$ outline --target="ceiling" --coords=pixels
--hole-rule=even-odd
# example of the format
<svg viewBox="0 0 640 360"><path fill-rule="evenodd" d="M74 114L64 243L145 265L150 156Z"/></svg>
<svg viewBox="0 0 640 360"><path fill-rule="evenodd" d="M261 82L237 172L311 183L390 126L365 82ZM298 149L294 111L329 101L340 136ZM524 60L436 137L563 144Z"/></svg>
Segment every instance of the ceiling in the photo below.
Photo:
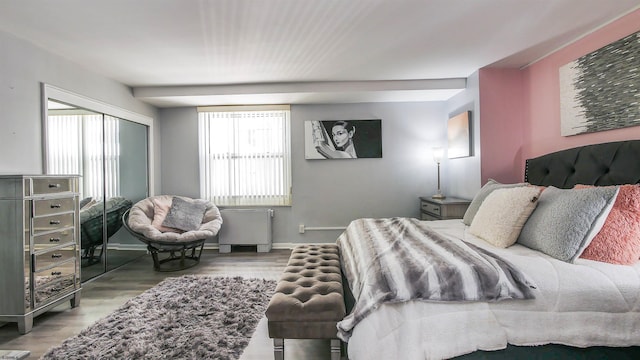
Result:
<svg viewBox="0 0 640 360"><path fill-rule="evenodd" d="M326 103L445 100L465 87L465 78L484 66L523 67L639 7L640 0L273 0L108 0L89 2L85 0L0 0L0 30L26 40L100 74L130 86L138 99L160 107L231 104L287 103Z"/></svg>

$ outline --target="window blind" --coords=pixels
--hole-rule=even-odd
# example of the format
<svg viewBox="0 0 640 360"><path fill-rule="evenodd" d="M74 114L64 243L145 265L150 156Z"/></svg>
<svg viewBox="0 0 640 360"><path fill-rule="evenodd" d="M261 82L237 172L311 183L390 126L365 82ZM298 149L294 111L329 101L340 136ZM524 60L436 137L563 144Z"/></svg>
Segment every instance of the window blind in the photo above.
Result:
<svg viewBox="0 0 640 360"><path fill-rule="evenodd" d="M263 110L259 107L216 107L198 108L200 181L201 197L213 201L216 205L227 206L259 205L285 206L291 204L290 135L290 111L288 106L279 108L272 106Z"/></svg>
<svg viewBox="0 0 640 360"><path fill-rule="evenodd" d="M47 172L51 174L77 174L82 176L80 193L85 197L92 197L98 200L103 200L103 193L108 198L120 195L119 181L120 165L119 119L99 114L75 114L71 111L52 111L47 120L47 130L49 134Z"/></svg>

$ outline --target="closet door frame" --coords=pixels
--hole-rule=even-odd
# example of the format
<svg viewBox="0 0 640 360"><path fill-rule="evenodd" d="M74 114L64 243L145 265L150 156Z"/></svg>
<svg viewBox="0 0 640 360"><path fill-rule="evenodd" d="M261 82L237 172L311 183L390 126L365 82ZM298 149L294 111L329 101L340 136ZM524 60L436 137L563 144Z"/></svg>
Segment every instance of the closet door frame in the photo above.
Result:
<svg viewBox="0 0 640 360"><path fill-rule="evenodd" d="M154 177L154 139L153 118L118 107L78 94L45 83L41 83L42 93L42 158L43 174L47 174L47 150L48 146L47 131L47 124L48 114L47 101L50 99L78 106L89 110L138 123L148 127L148 150L147 148L148 160L147 165L149 193L150 196L155 194Z"/></svg>
<svg viewBox="0 0 640 360"><path fill-rule="evenodd" d="M41 83L42 107L42 164L43 174L49 174L48 164L49 156L48 152L49 144L48 122L49 114L49 108L48 104L50 100L75 106L102 115L102 128L104 132L104 121L105 116L113 117L117 121L127 121L136 124L142 125L146 127L146 156L147 166L146 171L147 175L146 192L146 196L151 196L155 194L154 179L154 140L153 118L133 112L53 86L48 84ZM103 242L104 259L102 263L103 270L96 275L93 275L88 278L82 278L83 282L104 274L113 269L109 267L108 251L107 244L107 231L106 216L103 216ZM103 183L102 188L104 205L107 201L107 194L105 193L104 174L103 172Z"/></svg>

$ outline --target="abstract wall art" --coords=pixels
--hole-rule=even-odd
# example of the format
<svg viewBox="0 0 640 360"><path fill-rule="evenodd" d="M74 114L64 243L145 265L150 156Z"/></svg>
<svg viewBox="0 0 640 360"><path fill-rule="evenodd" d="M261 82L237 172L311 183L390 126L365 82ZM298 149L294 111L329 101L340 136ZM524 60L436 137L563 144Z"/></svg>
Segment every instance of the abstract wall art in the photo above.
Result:
<svg viewBox="0 0 640 360"><path fill-rule="evenodd" d="M470 123L471 119L471 111L466 111L452 117L448 121L448 147L447 154L450 159L454 158L467 157L472 156L471 149L471 127Z"/></svg>
<svg viewBox="0 0 640 360"><path fill-rule="evenodd" d="M640 32L636 32L564 65L559 69L560 95L561 136L567 136L595 132L640 125Z"/></svg>

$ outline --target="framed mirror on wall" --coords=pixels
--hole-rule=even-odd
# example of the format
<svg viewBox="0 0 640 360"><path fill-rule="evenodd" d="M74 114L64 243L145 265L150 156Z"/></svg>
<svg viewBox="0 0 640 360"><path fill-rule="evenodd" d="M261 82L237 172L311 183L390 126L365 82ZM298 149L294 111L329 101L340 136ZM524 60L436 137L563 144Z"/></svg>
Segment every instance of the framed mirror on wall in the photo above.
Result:
<svg viewBox="0 0 640 360"><path fill-rule="evenodd" d="M136 202L153 194L151 147L152 122L151 118L93 100L43 83L43 169L45 174L80 174L80 219L81 273L82 281L88 280L120 266L145 254L146 248L122 227L122 214Z"/></svg>

